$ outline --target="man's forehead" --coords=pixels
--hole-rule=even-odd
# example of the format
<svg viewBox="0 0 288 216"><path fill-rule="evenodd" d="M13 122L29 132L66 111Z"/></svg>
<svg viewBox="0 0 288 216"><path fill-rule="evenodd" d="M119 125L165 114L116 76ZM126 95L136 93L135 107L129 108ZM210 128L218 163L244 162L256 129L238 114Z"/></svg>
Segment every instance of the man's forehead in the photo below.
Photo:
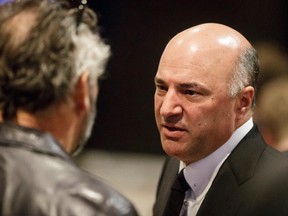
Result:
<svg viewBox="0 0 288 216"><path fill-rule="evenodd" d="M167 84L171 84L184 87L207 87L207 85L225 83L230 79L230 76L233 70L233 65L212 63L208 66L198 64L193 65L193 67L190 65L178 67L170 67L170 65L160 64L155 77L157 80L163 82Z"/></svg>

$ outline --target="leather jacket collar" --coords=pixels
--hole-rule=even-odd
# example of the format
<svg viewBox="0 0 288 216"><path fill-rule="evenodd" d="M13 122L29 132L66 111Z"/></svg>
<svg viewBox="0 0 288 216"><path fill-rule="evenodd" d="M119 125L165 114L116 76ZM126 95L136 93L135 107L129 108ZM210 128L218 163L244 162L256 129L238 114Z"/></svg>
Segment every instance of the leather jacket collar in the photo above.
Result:
<svg viewBox="0 0 288 216"><path fill-rule="evenodd" d="M11 147L24 148L27 150L34 151L39 153L48 154L54 156L59 157L71 163L74 163L72 159L66 153L62 147L49 133L38 130L17 125L11 122L5 122L0 124L0 145L3 145Z"/></svg>

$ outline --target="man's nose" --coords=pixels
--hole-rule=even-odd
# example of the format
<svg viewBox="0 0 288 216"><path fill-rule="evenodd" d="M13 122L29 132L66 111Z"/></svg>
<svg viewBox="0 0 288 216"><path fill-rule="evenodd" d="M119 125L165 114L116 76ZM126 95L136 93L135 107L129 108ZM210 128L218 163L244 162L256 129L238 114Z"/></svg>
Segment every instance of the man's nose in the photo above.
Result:
<svg viewBox="0 0 288 216"><path fill-rule="evenodd" d="M177 95L177 93L171 90L172 91L168 91L163 99L163 101L162 105L160 109L160 114L164 119L165 121L170 122L177 121L179 117L181 118L183 110L181 105L181 101L179 97L179 95Z"/></svg>

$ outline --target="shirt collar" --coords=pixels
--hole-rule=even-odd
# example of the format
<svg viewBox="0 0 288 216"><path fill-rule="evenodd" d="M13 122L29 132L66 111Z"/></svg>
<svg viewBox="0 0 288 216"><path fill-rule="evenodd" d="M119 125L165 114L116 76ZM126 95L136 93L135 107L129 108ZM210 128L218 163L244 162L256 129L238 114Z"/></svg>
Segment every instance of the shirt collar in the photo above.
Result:
<svg viewBox="0 0 288 216"><path fill-rule="evenodd" d="M209 182L215 170L221 162L223 163L225 158L227 158L232 151L249 131L253 128L253 121L251 117L250 119L237 129L234 132L230 138L220 147L215 151L206 157L200 160L190 164L187 166L180 160L180 170L185 168L184 172L185 178L188 183L192 189L197 198L203 191Z"/></svg>

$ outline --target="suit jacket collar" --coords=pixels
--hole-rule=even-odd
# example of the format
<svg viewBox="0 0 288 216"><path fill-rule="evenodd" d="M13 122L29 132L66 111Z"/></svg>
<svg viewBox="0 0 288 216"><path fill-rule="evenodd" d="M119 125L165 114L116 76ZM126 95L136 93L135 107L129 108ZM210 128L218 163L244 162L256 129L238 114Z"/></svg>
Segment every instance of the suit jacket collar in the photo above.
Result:
<svg viewBox="0 0 288 216"><path fill-rule="evenodd" d="M215 216L220 209L221 215L235 215L242 203L239 187L242 183L251 178L255 169L257 163L266 146L255 125L250 132L245 136L223 164L219 171L206 196L196 216L206 216L211 215Z"/></svg>
<svg viewBox="0 0 288 216"><path fill-rule="evenodd" d="M167 158L164 164L164 166L162 170L162 173L159 180L159 184L157 188L157 193L156 202L154 203L153 210L153 215L156 216L162 216L164 212L164 210L168 201L173 183L175 180L177 176L179 168L179 160L178 160L174 158Z"/></svg>

